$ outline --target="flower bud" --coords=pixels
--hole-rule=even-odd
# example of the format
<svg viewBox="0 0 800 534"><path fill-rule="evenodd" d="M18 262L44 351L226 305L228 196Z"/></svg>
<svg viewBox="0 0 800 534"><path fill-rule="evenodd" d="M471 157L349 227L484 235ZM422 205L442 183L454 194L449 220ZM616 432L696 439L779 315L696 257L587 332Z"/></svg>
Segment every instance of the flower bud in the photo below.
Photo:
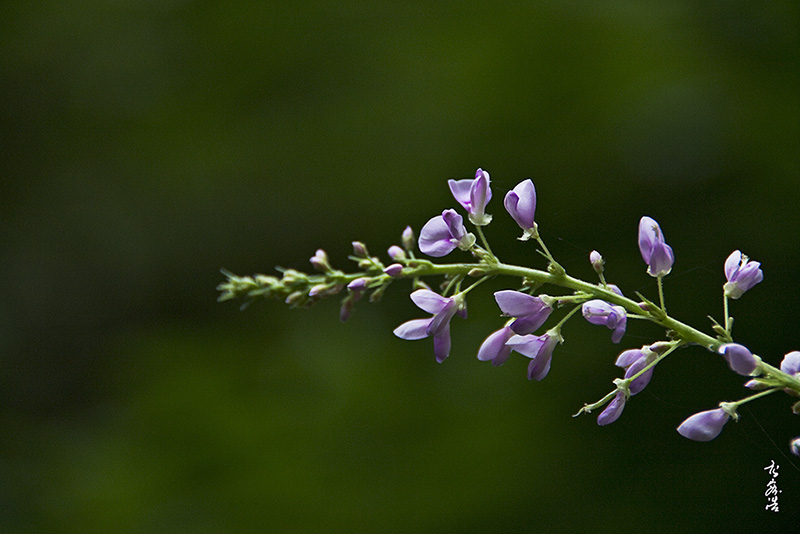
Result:
<svg viewBox="0 0 800 534"><path fill-rule="evenodd" d="M392 260L398 261L406 259L406 255L404 250L400 247L396 245L392 245L388 250L388 254Z"/></svg>
<svg viewBox="0 0 800 534"><path fill-rule="evenodd" d="M790 443L790 449L793 455L800 456L800 437L798 437L793 439Z"/></svg>
<svg viewBox="0 0 800 534"><path fill-rule="evenodd" d="M705 442L713 440L721 433L723 426L727 423L730 418L730 414L721 407L716 409L700 412L689 417L676 430L683 436L691 440Z"/></svg>
<svg viewBox="0 0 800 534"><path fill-rule="evenodd" d="M357 241L353 241L352 243L354 255L359 258L368 258L368 254L366 246L364 243Z"/></svg>
<svg viewBox="0 0 800 534"><path fill-rule="evenodd" d="M604 260L598 251L594 250L589 254L589 259L593 269L597 274L602 274L604 270Z"/></svg>
<svg viewBox="0 0 800 534"><path fill-rule="evenodd" d="M760 359L752 354L747 348L739 344L734 343L730 343L721 346L718 351L727 361L732 370L741 375L748 376L752 374L758 367Z"/></svg>
<svg viewBox="0 0 800 534"><path fill-rule="evenodd" d="M415 248L416 238L413 229L409 226L407 226L402 233L401 241L406 251L411 251Z"/></svg>
<svg viewBox="0 0 800 534"><path fill-rule="evenodd" d="M403 267L400 263L395 263L390 265L383 270L384 273L394 278L398 277L401 274Z"/></svg>

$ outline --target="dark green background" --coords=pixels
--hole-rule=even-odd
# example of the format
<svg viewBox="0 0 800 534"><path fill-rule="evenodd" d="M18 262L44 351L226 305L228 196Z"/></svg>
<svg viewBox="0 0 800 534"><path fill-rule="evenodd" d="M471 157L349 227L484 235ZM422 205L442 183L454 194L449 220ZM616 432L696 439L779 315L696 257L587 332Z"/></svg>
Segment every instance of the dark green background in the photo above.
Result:
<svg viewBox="0 0 800 534"><path fill-rule="evenodd" d="M489 238L501 259L538 267L544 264L500 207L503 194L524 178L532 177L539 193L538 223L553 253L572 275L592 279L587 254L596 247L607 259L607 276L627 293L657 294L636 247L636 227L642 214L658 219L677 258L666 284L668 308L676 317L707 330L709 314L721 319L722 263L736 247L763 263L765 281L732 305L738 340L773 364L800 345L797 333L800 203L800 9L796 1L305 2L113 1L3 2L0 19L0 142L2 153L0 196L0 519L4 532L324 532L787 531L800 506L800 461L785 456L800 427L783 394L749 405L717 440L703 444L682 439L674 429L686 416L747 394L721 359L694 347L669 357L615 425L598 428L593 416L569 417L610 390L617 352L656 340L662 333L647 324L633 323L619 347L610 344L608 331L576 319L567 324L549 376L541 384L525 380L525 360L516 356L499 370L474 358L483 337L502 324L490 293L512 282L497 280L470 294L470 320L454 319L451 359L436 365L430 341L404 342L390 333L398 323L424 315L410 302L406 284L393 285L382 304L359 303L350 322L340 325L336 300L301 312L267 301L240 312L236 303L215 303L221 266L240 274L271 271L274 264L306 269L316 247L326 248L335 266L346 268L350 240L361 239L382 256L408 223L415 228L454 203L445 182L486 168L494 179ZM769 461L779 463L780 514L764 511Z"/></svg>

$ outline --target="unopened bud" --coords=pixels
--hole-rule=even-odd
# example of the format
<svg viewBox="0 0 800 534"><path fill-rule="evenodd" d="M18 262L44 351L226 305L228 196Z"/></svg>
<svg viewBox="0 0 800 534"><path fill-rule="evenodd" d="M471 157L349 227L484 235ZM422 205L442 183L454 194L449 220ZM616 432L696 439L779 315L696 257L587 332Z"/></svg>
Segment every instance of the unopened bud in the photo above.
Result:
<svg viewBox="0 0 800 534"><path fill-rule="evenodd" d="M402 260L406 259L406 255L404 250L400 247L396 245L392 245L388 250L388 254L390 258L396 261Z"/></svg>
<svg viewBox="0 0 800 534"><path fill-rule="evenodd" d="M414 232L410 226L407 226L402 233L402 243L404 248L408 251L412 251L415 247L416 239Z"/></svg>
<svg viewBox="0 0 800 534"><path fill-rule="evenodd" d="M357 241L353 241L352 244L355 257L364 258L368 257L368 254L366 246L364 243Z"/></svg>
<svg viewBox="0 0 800 534"><path fill-rule="evenodd" d="M589 255L590 262L594 271L598 274L603 273L604 269L604 260L598 251L594 250Z"/></svg>

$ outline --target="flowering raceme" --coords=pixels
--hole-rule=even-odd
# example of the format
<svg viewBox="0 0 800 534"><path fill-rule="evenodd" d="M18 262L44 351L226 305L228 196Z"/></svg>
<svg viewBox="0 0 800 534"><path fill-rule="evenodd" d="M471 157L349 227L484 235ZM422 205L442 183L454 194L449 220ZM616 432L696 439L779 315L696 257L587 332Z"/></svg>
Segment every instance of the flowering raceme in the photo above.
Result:
<svg viewBox="0 0 800 534"><path fill-rule="evenodd" d="M555 347L563 342L562 325L579 313L590 323L610 328L612 343L621 343L630 319L659 326L665 337L638 348L619 351L615 364L624 370L624 376L613 380L615 387L597 402L585 404L576 415L598 411L597 425L605 426L617 420L631 399L651 382L655 367L678 348L700 347L723 357L732 371L748 378L745 387L756 392L735 402L721 402L718 408L694 414L676 428L681 435L696 441L709 441L718 436L729 419L738 419L737 406L780 391L800 398L800 351L787 352L778 369L733 340L733 318L728 315L729 299L737 299L764 279L761 265L736 250L724 261L723 322L712 319L713 334L705 333L667 314L662 280L673 268L674 255L658 223L647 215L638 222L638 247L650 276L657 278L659 305L637 292L638 299L627 298L618 287L605 281L606 261L596 249L589 252L590 267L599 280L591 282L572 277L547 249L536 222L537 192L531 179L523 180L505 194L503 204L508 214L522 230L521 241L534 240L538 254L529 253L533 261L547 260L546 266L539 268L505 264L492 252L483 229L493 218L485 212L492 196L490 174L479 167L473 179L447 181L451 192L481 241L465 227L465 218L452 208L425 222L417 238L409 225L402 231L401 244L388 247L388 263L368 254L366 245L354 240L350 259L358 265L358 270L349 274L335 268L326 252L319 248L311 259L312 275L292 269L278 269L283 277L257 275L242 277L223 271L228 280L219 286L221 300L243 297L246 304L257 298L275 298L295 307L308 307L327 297L343 293L339 319L346 320L360 300L378 301L389 287L408 279L412 284L411 300L431 317L406 321L394 329L395 336L408 341L432 337L436 361L442 363L451 351L451 319L456 315L466 318L466 296L485 281L510 278L515 281L493 294L505 322L485 338L477 352L477 359L501 366L515 352L530 359L527 368L528 379L539 381L549 374ZM461 263L437 263L416 256L416 248L428 257L441 258L458 248L468 253L474 260ZM437 293L422 280L426 277L442 277ZM557 322L540 335L535 333L555 316ZM791 451L800 455L800 437L791 442ZM555 293L543 294L539 289L546 285L556 288ZM800 402L793 398L792 412L800 414ZM706 384L699 376L694 383Z"/></svg>

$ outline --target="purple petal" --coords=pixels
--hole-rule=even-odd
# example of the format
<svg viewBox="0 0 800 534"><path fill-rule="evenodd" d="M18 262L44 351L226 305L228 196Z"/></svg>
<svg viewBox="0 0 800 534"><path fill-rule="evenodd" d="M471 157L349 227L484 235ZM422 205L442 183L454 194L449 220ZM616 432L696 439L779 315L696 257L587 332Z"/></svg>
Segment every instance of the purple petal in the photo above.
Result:
<svg viewBox="0 0 800 534"><path fill-rule="evenodd" d="M494 365L502 365L508 358L512 349L506 343L510 337L514 335L513 331L508 327L504 327L489 335L482 344L479 350L477 357L480 361L492 361Z"/></svg>
<svg viewBox="0 0 800 534"><path fill-rule="evenodd" d="M430 335L435 335L444 330L449 328L449 323L455 314L457 310L458 305L455 300L450 299L443 309L435 315L428 327L428 331Z"/></svg>
<svg viewBox="0 0 800 534"><path fill-rule="evenodd" d="M544 344L543 336L537 336L530 334L526 335L514 335L505 343L515 351L529 358L535 358L541 350Z"/></svg>
<svg viewBox="0 0 800 534"><path fill-rule="evenodd" d="M528 379L531 380L541 381L548 373L550 369L552 360L552 352L543 352L539 356L531 360L528 367Z"/></svg>
<svg viewBox="0 0 800 534"><path fill-rule="evenodd" d="M674 260L674 255L670 246L663 243L659 243L653 248L649 263L648 272L652 276L664 276L670 273Z"/></svg>
<svg viewBox="0 0 800 534"><path fill-rule="evenodd" d="M450 228L441 215L432 218L425 224L421 230L419 240L419 247L422 252L433 257L442 257L453 251L458 246L450 231Z"/></svg>
<svg viewBox="0 0 800 534"><path fill-rule="evenodd" d="M450 179L448 182L449 187L456 201L469 212L471 209L471 191L473 180L469 179L456 180Z"/></svg>
<svg viewBox="0 0 800 534"><path fill-rule="evenodd" d="M527 179L517 185L513 190L508 192L504 200L504 205L509 214L524 231L535 227L534 223L536 204L536 194L533 182L529 179Z"/></svg>
<svg viewBox="0 0 800 534"><path fill-rule="evenodd" d="M427 313L436 314L440 313L452 300L451 298L444 297L430 290L424 289L420 289L411 293L410 297L416 305Z"/></svg>
<svg viewBox="0 0 800 534"><path fill-rule="evenodd" d="M700 412L691 416L684 421L677 429L680 434L685 437L692 440L704 442L710 441L717 437L721 432L723 427L731 416L721 408Z"/></svg>
<svg viewBox="0 0 800 534"><path fill-rule="evenodd" d="M434 353L438 363L442 363L449 355L451 344L451 340L449 328L449 324L447 322L442 329L438 331L434 337Z"/></svg>
<svg viewBox="0 0 800 534"><path fill-rule="evenodd" d="M622 352L618 357L615 363L616 366L623 368L627 368L636 361L640 359L645 357L641 349L631 349Z"/></svg>
<svg viewBox="0 0 800 534"><path fill-rule="evenodd" d="M751 374L758 366L758 359L745 347L739 344L733 343L723 345L719 348L719 352L727 361L731 369L740 375L747 376Z"/></svg>
<svg viewBox="0 0 800 534"><path fill-rule="evenodd" d="M615 397L603 411L598 415L597 422L598 426L604 426L615 422L620 416L625 406L626 400L624 393L620 391L618 391Z"/></svg>
<svg viewBox="0 0 800 534"><path fill-rule="evenodd" d="M406 322L397 327L393 332L399 338L407 340L415 340L428 337L428 327L432 319L415 319Z"/></svg>
<svg viewBox="0 0 800 534"><path fill-rule="evenodd" d="M739 269L741 261L742 255L740 251L736 250L727 258L724 265L724 269L726 278L730 283L734 278Z"/></svg>
<svg viewBox="0 0 800 534"><path fill-rule="evenodd" d="M780 370L790 375L794 375L800 372L800 351L793 351L786 354L780 365Z"/></svg>

